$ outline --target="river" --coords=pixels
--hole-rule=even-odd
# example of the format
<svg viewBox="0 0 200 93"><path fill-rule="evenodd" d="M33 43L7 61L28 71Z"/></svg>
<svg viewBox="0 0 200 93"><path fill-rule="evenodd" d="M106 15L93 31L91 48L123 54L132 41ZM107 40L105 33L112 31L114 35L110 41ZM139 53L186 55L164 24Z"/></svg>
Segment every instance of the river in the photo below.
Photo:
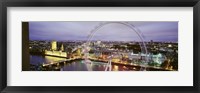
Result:
<svg viewBox="0 0 200 93"><path fill-rule="evenodd" d="M92 64L85 63L84 60L79 60L77 61L69 62L64 65L65 66L60 67L62 71L105 71L106 67L106 63L102 62L96 62L92 61ZM34 65L38 65L50 63L59 61L63 60L67 60L65 58L61 58L49 56L32 55L30 55L30 56L30 64ZM130 68L132 69L125 67L127 66L119 65L115 65L117 64L113 65L112 66L112 71L129 71L134 69L135 68Z"/></svg>

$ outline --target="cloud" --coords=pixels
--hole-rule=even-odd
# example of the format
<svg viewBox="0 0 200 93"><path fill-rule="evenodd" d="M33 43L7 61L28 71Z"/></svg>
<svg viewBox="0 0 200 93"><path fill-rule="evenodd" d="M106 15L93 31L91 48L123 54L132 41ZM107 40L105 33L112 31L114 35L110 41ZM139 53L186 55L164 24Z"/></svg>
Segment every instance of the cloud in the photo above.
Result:
<svg viewBox="0 0 200 93"><path fill-rule="evenodd" d="M88 21L82 21L62 22L53 22L49 21L51 22L29 22L29 31L30 35L29 36L30 40L87 40L87 36L90 35L92 30L102 22ZM178 40L178 22L164 22L158 21L160 22L154 21L146 21L148 22L140 21L131 21L128 23L132 24L139 29L145 38L146 41L154 40L155 41L172 41L177 42ZM120 41L138 41L140 40L137 34L133 30L126 26L120 24L114 23L112 24L108 24L99 29L94 33L93 40L97 40L95 39L101 40Z"/></svg>

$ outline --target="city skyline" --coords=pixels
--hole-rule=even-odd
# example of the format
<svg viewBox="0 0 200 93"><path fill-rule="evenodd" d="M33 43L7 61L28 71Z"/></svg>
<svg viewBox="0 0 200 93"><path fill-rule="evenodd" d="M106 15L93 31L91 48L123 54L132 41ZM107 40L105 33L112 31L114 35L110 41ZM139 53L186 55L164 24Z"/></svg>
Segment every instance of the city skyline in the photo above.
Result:
<svg viewBox="0 0 200 93"><path fill-rule="evenodd" d="M39 22L35 21L37 22L29 22L29 40L54 40L58 41L77 40L87 40L88 35L90 34L93 29L101 23L102 22L97 22L93 21L89 22L83 21L85 22L79 21L81 22ZM178 42L178 22L160 22L154 21L145 22L139 21L131 21L130 24L132 24L140 30L143 35L144 41L148 41L152 40L158 42ZM119 24L108 24L99 29L94 35L92 39L92 40L111 41L140 41L136 33L129 28L123 25Z"/></svg>
<svg viewBox="0 0 200 93"><path fill-rule="evenodd" d="M24 23L23 27L25 28L29 25L29 44L27 47L29 50L29 62L26 67L29 67L29 71L178 71L178 22L171 22L145 21L131 21L127 22L119 21L104 21L106 22L98 21L100 22L93 21L87 22L89 21L59 22L52 22L54 21L47 22L41 21L39 22L34 22ZM139 43L143 41L147 43ZM22 31L28 31L24 29L23 29ZM84 42L88 40L90 42Z"/></svg>

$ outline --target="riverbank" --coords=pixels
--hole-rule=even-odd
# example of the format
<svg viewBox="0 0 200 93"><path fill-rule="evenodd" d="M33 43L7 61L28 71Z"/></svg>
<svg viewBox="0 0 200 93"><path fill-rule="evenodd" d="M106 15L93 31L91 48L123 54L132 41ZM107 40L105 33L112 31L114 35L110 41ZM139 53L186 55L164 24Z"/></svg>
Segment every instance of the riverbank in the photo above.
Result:
<svg viewBox="0 0 200 93"><path fill-rule="evenodd" d="M77 67L77 68L80 68L80 65L84 66L88 64L89 65L91 64L89 63L88 63L83 62L86 60L81 57L76 57L68 59L64 58L61 58L53 56L49 56L35 55L30 55L31 59L30 58L32 65L31 63L31 68L32 70L30 71L58 71L62 70L62 68L66 67L70 67L66 65L69 64L77 64ZM131 63L123 62L112 62L112 68L119 66L119 67L123 67L123 72L124 70L127 71L131 70L136 71L143 71L144 69L148 71L174 71L172 70L168 70L157 67L153 67L151 66L146 67L141 65ZM96 63L96 62L100 64L102 63L105 67L105 64L109 61L107 60L100 59L94 58L90 58L88 59L95 63ZM91 63L92 67L97 68L99 67L95 67L96 64ZM71 67L75 69L76 69L75 66L76 67L75 65L74 67ZM76 70L74 71L78 71L80 70ZM64 70L67 71L69 70ZM105 70L100 70L103 71ZM82 71L81 69L80 71ZM120 71L122 71L121 69Z"/></svg>

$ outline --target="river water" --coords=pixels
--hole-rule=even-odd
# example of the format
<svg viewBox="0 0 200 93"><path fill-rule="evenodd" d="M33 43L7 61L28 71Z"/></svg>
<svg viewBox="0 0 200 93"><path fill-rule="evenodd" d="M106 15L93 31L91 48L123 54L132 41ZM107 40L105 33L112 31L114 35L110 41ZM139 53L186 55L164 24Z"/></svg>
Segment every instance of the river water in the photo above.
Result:
<svg viewBox="0 0 200 93"><path fill-rule="evenodd" d="M62 71L105 71L106 67L106 63L102 62L96 62L92 61L92 64L88 64L83 61L85 60L78 60L80 61L75 61L67 63L63 66L61 68ZM59 61L66 60L65 58L61 58L49 56L44 56L34 55L30 55L30 64L35 65L47 64L48 63L55 62ZM130 69L124 66L120 65L112 65L112 71L129 71Z"/></svg>

